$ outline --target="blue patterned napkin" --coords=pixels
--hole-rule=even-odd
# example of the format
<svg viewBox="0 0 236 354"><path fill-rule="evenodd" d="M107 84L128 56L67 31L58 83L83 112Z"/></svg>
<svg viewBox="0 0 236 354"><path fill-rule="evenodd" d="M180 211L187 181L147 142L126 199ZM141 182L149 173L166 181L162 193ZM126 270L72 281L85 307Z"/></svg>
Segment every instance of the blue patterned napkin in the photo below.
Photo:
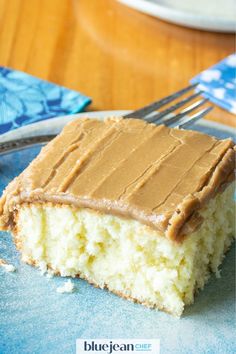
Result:
<svg viewBox="0 0 236 354"><path fill-rule="evenodd" d="M204 91L204 96L208 98L213 102L218 105L232 113L236 114L236 54L232 54L226 58L210 68L204 71L195 77L190 81L193 83L199 83L199 89Z"/></svg>
<svg viewBox="0 0 236 354"><path fill-rule="evenodd" d="M22 72L3 67L0 66L0 134L4 133L10 130L38 121L62 115L77 113L83 110L91 101L91 99L77 92L37 78Z"/></svg>

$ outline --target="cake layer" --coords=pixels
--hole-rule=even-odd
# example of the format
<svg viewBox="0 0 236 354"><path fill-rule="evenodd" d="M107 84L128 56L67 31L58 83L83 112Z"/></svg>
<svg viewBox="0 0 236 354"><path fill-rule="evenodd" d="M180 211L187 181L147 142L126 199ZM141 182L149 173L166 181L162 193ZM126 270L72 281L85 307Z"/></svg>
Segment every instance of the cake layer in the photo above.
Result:
<svg viewBox="0 0 236 354"><path fill-rule="evenodd" d="M224 254L231 244L234 234L234 218L233 185L211 200L201 212L204 221L199 229L181 243L177 243L166 238L159 232L137 221L106 214L89 209L49 203L30 203L21 205L15 212L15 241L22 254L23 260L40 268L64 276L79 276L102 288L106 287L111 291L123 297L135 300L145 305L161 309L179 317L182 313L185 305L193 302L195 292L203 287L209 276L210 270L219 275L218 268L222 261Z"/></svg>
<svg viewBox="0 0 236 354"><path fill-rule="evenodd" d="M78 119L65 127L60 135L47 145L25 171L9 185L0 201L0 227L12 229L13 213L18 204L26 202L49 202L73 205L77 207L87 207L107 213L137 220L163 233L170 239L181 240L185 235L189 234L201 224L202 218L198 212L209 199L232 180L234 164L234 145L230 139L220 141L207 135L196 132L169 128L152 124L148 124L142 120L132 119L110 119L103 121L87 119Z"/></svg>

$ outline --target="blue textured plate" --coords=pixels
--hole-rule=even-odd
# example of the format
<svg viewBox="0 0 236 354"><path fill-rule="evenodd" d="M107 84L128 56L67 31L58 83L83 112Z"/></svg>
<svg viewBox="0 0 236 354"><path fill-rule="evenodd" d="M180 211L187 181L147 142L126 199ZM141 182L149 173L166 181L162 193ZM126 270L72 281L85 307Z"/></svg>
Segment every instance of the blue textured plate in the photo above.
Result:
<svg viewBox="0 0 236 354"><path fill-rule="evenodd" d="M56 277L51 279L41 276L38 270L21 263L10 234L0 232L0 257L7 260L17 268L16 273L6 273L0 266L0 354L32 353L41 354L65 354L75 353L76 338L160 338L161 353L186 354L194 353L223 354L235 352L235 338L234 334L235 316L234 308L235 288L235 252L233 246L225 258L222 268L222 278L216 280L213 275L205 289L196 296L195 304L187 308L183 317L179 320L165 314L122 299L104 290L96 289L83 280L75 279L76 292L71 294L58 294L55 289L66 281ZM40 147L36 147L0 156L0 193L11 179L20 173L39 152ZM204 131L220 137L232 136L233 132L230 128L204 121L195 126L196 130ZM46 131L51 134L52 128L48 122ZM93 115L102 117L105 113L93 113ZM119 115L121 112L112 112L112 115ZM59 131L63 125L59 119Z"/></svg>

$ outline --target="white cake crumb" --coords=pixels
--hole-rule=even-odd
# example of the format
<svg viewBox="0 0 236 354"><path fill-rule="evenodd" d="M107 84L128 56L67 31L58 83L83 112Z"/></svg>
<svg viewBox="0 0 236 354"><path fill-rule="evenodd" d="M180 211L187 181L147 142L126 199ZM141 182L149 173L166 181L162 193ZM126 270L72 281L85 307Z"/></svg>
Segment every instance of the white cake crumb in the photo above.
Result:
<svg viewBox="0 0 236 354"><path fill-rule="evenodd" d="M3 266L6 271L9 272L15 272L16 270L16 269L13 265L9 264L7 264Z"/></svg>
<svg viewBox="0 0 236 354"><path fill-rule="evenodd" d="M16 268L12 265L7 263L5 260L1 259L0 260L0 266L1 266L6 270L4 271L11 272L15 272L16 270Z"/></svg>
<svg viewBox="0 0 236 354"><path fill-rule="evenodd" d="M53 274L51 273L47 273L46 276L49 280L50 279L53 277Z"/></svg>
<svg viewBox="0 0 236 354"><path fill-rule="evenodd" d="M74 284L70 281L72 280L67 280L69 281L65 282L63 286L57 288L56 291L59 293L72 293L74 290Z"/></svg>
<svg viewBox="0 0 236 354"><path fill-rule="evenodd" d="M41 277L42 276L44 276L47 271L47 265L45 261L41 261L40 263L39 261L39 268Z"/></svg>

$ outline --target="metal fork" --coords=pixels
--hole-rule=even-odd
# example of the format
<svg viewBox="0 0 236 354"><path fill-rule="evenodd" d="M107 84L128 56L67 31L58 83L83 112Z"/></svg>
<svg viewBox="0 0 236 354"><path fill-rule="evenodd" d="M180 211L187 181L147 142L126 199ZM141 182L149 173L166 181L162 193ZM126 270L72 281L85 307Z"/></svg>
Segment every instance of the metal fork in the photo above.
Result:
<svg viewBox="0 0 236 354"><path fill-rule="evenodd" d="M164 124L167 126L178 127L185 130L186 128L206 115L209 111L213 110L213 106L209 106L199 111L196 111L208 102L208 99L202 99L196 102L193 101L201 95L202 91L200 91L180 100L176 103L161 111L159 109L168 104L176 100L192 90L196 88L197 84L193 84L170 95L152 103L142 108L123 116L125 119L134 118L143 119L149 123ZM26 138L18 139L0 144L0 154L12 150L16 150L37 144L47 143L57 135L43 135L41 136L37 136ZM179 112L175 112L180 108L185 106L186 104L191 104ZM197 112L189 116L189 115L195 111Z"/></svg>

